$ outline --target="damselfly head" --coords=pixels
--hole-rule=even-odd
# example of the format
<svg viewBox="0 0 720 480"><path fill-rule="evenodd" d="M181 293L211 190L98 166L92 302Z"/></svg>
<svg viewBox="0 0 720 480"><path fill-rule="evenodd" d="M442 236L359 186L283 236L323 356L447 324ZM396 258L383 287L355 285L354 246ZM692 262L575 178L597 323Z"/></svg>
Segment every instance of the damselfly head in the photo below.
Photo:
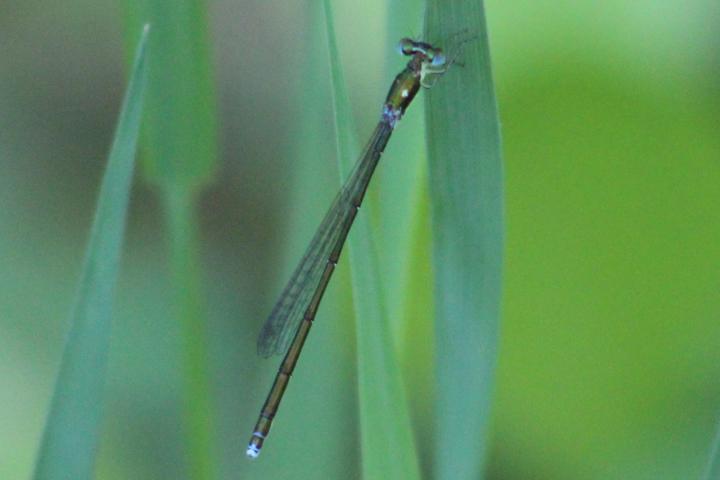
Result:
<svg viewBox="0 0 720 480"><path fill-rule="evenodd" d="M433 87L438 79L443 75L455 64L464 66L464 62L459 61L465 45L470 42L475 40L479 37L466 28L447 37L443 43L446 48L445 50L434 47L427 43L410 41L409 46L405 47L409 52L408 55L416 55L421 54L420 71L420 83L422 87L427 88Z"/></svg>
<svg viewBox="0 0 720 480"><path fill-rule="evenodd" d="M409 38L402 38L398 45L398 50L402 55L409 56L419 56L425 62L437 67L441 66L446 62L446 58L441 49L424 42L416 41Z"/></svg>

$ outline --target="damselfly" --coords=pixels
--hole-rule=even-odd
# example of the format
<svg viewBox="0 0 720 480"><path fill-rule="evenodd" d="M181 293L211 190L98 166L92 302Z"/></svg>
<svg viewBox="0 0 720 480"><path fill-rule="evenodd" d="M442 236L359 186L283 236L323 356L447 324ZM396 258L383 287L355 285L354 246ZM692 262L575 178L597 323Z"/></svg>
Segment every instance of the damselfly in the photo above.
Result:
<svg viewBox="0 0 720 480"><path fill-rule="evenodd" d="M430 88L440 76L444 74L455 61L458 54L448 57L444 51L429 44L405 38L399 42L399 52L410 58L404 70L395 77L382 108L380 120L363 152L357 161L349 177L334 200L301 260L264 325L259 336L257 345L259 354L266 357L276 354L285 354L271 389L259 416L246 452L249 457L256 458L259 454L266 438L319 306L321 299L335 268L349 231L363 199L372 175L394 129L421 87Z"/></svg>

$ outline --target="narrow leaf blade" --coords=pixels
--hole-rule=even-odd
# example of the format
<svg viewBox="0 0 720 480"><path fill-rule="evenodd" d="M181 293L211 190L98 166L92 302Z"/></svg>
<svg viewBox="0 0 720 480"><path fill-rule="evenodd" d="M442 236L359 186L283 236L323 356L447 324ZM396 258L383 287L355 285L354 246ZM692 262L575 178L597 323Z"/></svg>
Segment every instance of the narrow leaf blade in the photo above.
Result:
<svg viewBox="0 0 720 480"><path fill-rule="evenodd" d="M433 0L428 3L426 15L426 39L447 49L449 58L459 49L462 53L458 59L465 67L454 66L426 96L434 249L437 348L437 388L435 468L436 478L457 480L482 478L488 447L488 431L499 335L503 233L502 167L499 122L490 65L489 50L483 3L479 0Z"/></svg>
<svg viewBox="0 0 720 480"><path fill-rule="evenodd" d="M357 335L359 402L363 476L368 479L387 478L420 479L419 466L410 420L410 416L397 357L386 315L378 264L378 257L372 239L367 211L358 215L348 240ZM348 174L360 152L354 131L347 93L338 54L329 0L324 0L328 41L340 170L342 175Z"/></svg>
<svg viewBox="0 0 720 480"><path fill-rule="evenodd" d="M34 479L89 479L93 477L93 465L98 443L103 400L103 391L111 326L112 298L117 278L142 110L146 78L146 46L149 30L145 27L140 39L102 184L73 312L71 329L66 343L36 464Z"/></svg>

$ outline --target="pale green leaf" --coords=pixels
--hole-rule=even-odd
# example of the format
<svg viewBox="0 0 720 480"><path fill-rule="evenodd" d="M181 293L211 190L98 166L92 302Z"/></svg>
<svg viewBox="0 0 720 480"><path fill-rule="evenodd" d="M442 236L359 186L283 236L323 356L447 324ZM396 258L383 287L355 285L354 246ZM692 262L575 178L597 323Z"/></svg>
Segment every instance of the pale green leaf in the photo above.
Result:
<svg viewBox="0 0 720 480"><path fill-rule="evenodd" d="M121 111L101 188L72 316L72 323L65 347L35 469L34 479L65 479L80 480L92 478L94 461L97 450L103 402L103 394L111 329L112 299L117 279L124 232L146 81L146 45L149 31L146 26L140 38L128 87Z"/></svg>
<svg viewBox="0 0 720 480"><path fill-rule="evenodd" d="M420 479L418 461L410 421L410 417L398 361L386 315L381 276L378 267L378 258L371 232L370 220L364 211L358 214L348 241L357 334L359 407L362 455L361 460L363 475L366 479L387 478ZM349 174L360 153L354 130L345 83L340 65L329 1L325 1L330 63L340 170L342 176Z"/></svg>
<svg viewBox="0 0 720 480"><path fill-rule="evenodd" d="M443 480L482 479L488 448L488 438L494 380L498 351L503 243L503 181L499 123L490 64L487 30L482 0L432 0L428 3L426 19L426 40L444 47L449 58L460 52L457 65L444 75L426 97L428 152L429 157L434 249L437 350L437 382L435 465L436 478Z"/></svg>

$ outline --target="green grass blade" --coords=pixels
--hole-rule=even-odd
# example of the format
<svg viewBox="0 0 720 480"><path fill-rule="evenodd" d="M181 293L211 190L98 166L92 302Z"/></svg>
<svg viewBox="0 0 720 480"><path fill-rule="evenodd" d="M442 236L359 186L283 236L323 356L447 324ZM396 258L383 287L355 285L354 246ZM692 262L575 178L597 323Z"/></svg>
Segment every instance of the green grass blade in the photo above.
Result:
<svg viewBox="0 0 720 480"><path fill-rule="evenodd" d="M129 85L124 100L101 188L72 316L72 324L63 355L35 469L34 479L89 479L93 477L93 466L97 449L103 400L103 392L111 327L112 297L117 278L138 137L146 82L146 48L148 33L147 27L142 33L135 58Z"/></svg>
<svg viewBox="0 0 720 480"><path fill-rule="evenodd" d="M720 478L720 428L718 428L718 431L712 445L709 460L704 474L701 480L712 480Z"/></svg>
<svg viewBox="0 0 720 480"><path fill-rule="evenodd" d="M355 222L348 244L356 319L358 362L359 407L363 477L368 479L385 478L419 479L420 475L409 412L399 366L386 316L376 253L372 240L368 215L359 214ZM360 152L354 131L347 93L338 54L329 0L324 0L328 41L340 170L343 179L350 171Z"/></svg>
<svg viewBox="0 0 720 480"><path fill-rule="evenodd" d="M477 38L463 45L461 60L465 67L454 66L426 96L428 140L434 245L437 351L437 413L435 470L437 479L482 479L488 448L488 431L499 335L503 241L503 182L499 123L490 64L488 38L482 0L428 1L426 16L426 39L439 44L466 29Z"/></svg>
<svg viewBox="0 0 720 480"><path fill-rule="evenodd" d="M217 135L216 106L205 2L197 0L125 0L129 32L145 21L152 21L155 34L152 41L153 53L149 63L147 104L143 130L141 163L145 180L160 187L169 241L173 311L180 327L182 340L183 420L189 472L193 479L211 479L216 477L217 460L214 445L214 411L211 400L209 373L210 369L206 329L206 309L201 272L199 245L200 228L196 216L198 193L213 177L217 160Z"/></svg>

